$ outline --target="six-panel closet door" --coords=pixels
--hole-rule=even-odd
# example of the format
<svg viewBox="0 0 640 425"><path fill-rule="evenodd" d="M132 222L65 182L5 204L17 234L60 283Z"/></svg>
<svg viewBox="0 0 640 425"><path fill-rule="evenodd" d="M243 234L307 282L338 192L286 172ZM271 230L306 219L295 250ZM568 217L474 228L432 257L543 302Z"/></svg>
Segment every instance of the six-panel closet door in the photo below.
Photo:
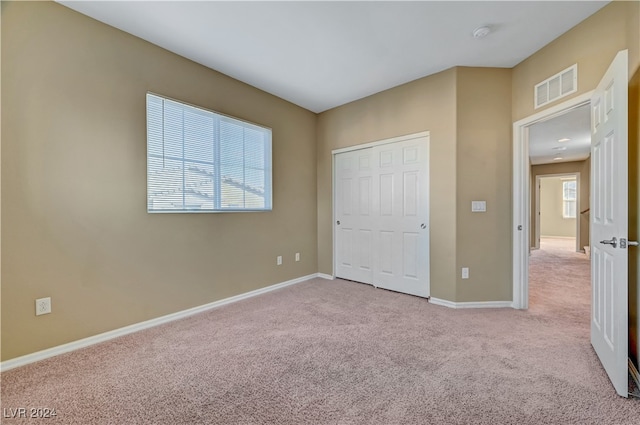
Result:
<svg viewBox="0 0 640 425"><path fill-rule="evenodd" d="M429 208L428 137L423 136L336 154L335 163L335 236L336 276L396 291L425 297L429 296Z"/></svg>

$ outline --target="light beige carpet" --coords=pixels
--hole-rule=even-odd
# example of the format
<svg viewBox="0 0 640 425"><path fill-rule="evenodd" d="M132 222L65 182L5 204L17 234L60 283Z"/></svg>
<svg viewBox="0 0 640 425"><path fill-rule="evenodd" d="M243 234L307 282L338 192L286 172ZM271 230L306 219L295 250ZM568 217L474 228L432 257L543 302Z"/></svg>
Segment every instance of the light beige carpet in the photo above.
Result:
<svg viewBox="0 0 640 425"><path fill-rule="evenodd" d="M182 320L1 374L3 408L32 407L55 408L58 416L51 420L4 419L2 423L127 424L523 424L638 425L640 416L640 401L617 397L589 343L588 276L584 254L538 251L532 256L531 311L505 309L455 310L430 304L424 299L376 289L363 284L317 279Z"/></svg>

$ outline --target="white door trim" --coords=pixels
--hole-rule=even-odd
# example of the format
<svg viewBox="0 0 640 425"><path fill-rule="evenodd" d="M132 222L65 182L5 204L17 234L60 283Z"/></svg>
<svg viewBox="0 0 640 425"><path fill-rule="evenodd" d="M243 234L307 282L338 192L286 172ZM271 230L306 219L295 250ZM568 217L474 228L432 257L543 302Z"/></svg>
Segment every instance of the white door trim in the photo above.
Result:
<svg viewBox="0 0 640 425"><path fill-rule="evenodd" d="M421 132L395 137L347 147L332 150L332 220L331 224L332 232L332 257L333 275L335 278L337 269L336 258L336 231L334 223L336 222L336 213L335 209L336 201L336 181L335 177L336 165L336 155L341 153L364 149L397 142L410 140L423 137L430 138L430 132L428 131Z"/></svg>
<svg viewBox="0 0 640 425"><path fill-rule="evenodd" d="M513 123L513 203L512 207L513 215L512 219L513 279L513 307L517 309L528 309L528 279L530 240L530 168L528 130L530 125L561 115L570 110L589 103L594 91L590 91Z"/></svg>
<svg viewBox="0 0 640 425"><path fill-rule="evenodd" d="M534 211L535 217L535 242L534 247L538 249L540 248L539 243L541 235L540 230L540 180L544 178L574 176L576 180L576 234L575 238L576 248L575 246L576 252L581 251L580 224L580 204L581 200L580 193L581 188L580 183L580 172L567 172L569 173L546 174L536 176L535 189L535 202L536 210Z"/></svg>
<svg viewBox="0 0 640 425"><path fill-rule="evenodd" d="M332 150L332 155L335 159L335 155L341 153L357 150L374 147L386 144L409 140L424 137L430 137L430 132L428 131L421 132L390 138L357 145Z"/></svg>

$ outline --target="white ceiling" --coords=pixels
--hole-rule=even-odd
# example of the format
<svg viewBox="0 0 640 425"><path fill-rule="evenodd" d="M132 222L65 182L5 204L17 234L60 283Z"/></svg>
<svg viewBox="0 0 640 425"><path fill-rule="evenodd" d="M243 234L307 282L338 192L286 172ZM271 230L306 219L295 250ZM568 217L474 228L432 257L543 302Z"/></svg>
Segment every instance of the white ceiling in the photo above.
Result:
<svg viewBox="0 0 640 425"><path fill-rule="evenodd" d="M590 105L584 106L574 109L560 116L532 125L529 129L529 137L530 145L529 150L530 160L533 165L560 162L578 161L586 159L590 156L591 135L590 130ZM564 142L557 141L566 138L571 140ZM553 160L559 156L560 160Z"/></svg>
<svg viewBox="0 0 640 425"><path fill-rule="evenodd" d="M511 68L604 6L608 1L529 2L515 1L447 1L398 1L320 2L298 1L273 2L165 1L63 1L64 5L164 48L315 112L320 112L455 66L500 67ZM480 41L472 37L473 29L488 24L494 31Z"/></svg>

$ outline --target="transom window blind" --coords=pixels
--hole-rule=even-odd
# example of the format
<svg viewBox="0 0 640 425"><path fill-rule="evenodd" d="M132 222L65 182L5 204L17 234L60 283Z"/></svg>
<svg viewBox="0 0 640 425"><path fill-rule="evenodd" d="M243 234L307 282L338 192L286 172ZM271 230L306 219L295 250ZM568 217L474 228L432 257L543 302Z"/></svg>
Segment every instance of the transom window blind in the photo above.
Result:
<svg viewBox="0 0 640 425"><path fill-rule="evenodd" d="M271 180L271 131L272 130L149 93L147 99L147 212L208 212L272 210Z"/></svg>

